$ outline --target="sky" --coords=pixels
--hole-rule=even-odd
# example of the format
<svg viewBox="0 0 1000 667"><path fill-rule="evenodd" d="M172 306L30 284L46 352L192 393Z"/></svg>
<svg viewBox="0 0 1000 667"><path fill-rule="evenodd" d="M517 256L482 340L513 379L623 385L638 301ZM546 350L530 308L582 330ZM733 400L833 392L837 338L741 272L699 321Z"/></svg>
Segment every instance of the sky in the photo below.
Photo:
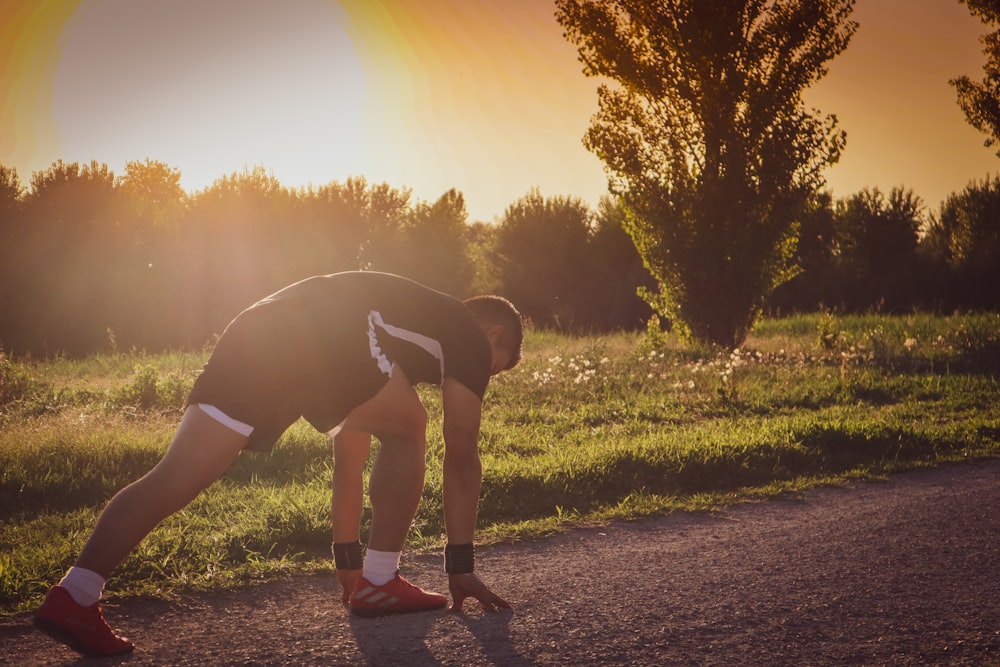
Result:
<svg viewBox="0 0 1000 667"><path fill-rule="evenodd" d="M0 164L17 169L23 183L55 162L103 162L120 174L128 161L159 160L178 170L187 192L202 190L218 178L261 165L286 187L320 185L354 176L412 191L413 201L432 202L453 187L464 194L471 221L491 221L536 186L544 196L575 196L595 208L607 185L601 162L581 145L596 104L597 81L584 76L574 47L564 39L549 0L35 0L0 0ZM912 189L933 212L947 195L997 172L1000 158L982 144L985 137L966 123L947 80L965 74L979 79L984 58L979 38L987 29L956 0L859 0L853 16L861 25L848 49L829 64L829 75L806 93L806 105L837 116L849 140L841 162L825 172L834 197L845 197L865 187Z"/></svg>

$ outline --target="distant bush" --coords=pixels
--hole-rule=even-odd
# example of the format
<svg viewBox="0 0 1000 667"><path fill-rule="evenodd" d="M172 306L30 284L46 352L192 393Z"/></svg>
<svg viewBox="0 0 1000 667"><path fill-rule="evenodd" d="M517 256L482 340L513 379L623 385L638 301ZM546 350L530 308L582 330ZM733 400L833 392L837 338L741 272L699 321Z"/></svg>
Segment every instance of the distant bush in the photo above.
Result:
<svg viewBox="0 0 1000 667"><path fill-rule="evenodd" d="M136 367L133 379L126 385L113 389L109 394L109 404L114 407L129 407L146 411L169 411L182 409L193 384L193 380L179 373L173 372L161 377L156 368L150 365L140 365Z"/></svg>

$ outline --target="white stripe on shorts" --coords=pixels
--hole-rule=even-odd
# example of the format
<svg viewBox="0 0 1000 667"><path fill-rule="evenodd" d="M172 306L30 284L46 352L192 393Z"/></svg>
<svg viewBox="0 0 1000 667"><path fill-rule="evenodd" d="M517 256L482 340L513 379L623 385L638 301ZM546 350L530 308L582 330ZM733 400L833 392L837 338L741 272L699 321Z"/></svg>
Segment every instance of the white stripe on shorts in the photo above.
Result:
<svg viewBox="0 0 1000 667"><path fill-rule="evenodd" d="M326 433L327 435L332 438L336 437L337 435L343 428L346 423L346 419L345 419L332 429Z"/></svg>
<svg viewBox="0 0 1000 667"><path fill-rule="evenodd" d="M199 402L198 406L203 412L218 422L245 437L249 437L255 428L229 416L213 405L200 403Z"/></svg>

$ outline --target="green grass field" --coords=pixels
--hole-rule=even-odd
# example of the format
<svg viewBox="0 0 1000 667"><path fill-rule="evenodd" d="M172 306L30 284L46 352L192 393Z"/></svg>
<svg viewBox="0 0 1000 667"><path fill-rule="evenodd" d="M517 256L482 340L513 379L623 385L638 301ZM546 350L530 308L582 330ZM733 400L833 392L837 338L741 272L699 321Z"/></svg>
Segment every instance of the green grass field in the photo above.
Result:
<svg viewBox="0 0 1000 667"><path fill-rule="evenodd" d="M573 338L546 332L530 332L522 365L495 379L488 393L481 444L485 473L480 518L481 542L545 535L578 524L682 510L708 511L732 503L857 477L878 476L913 467L1000 453L1000 314L941 317L918 314L897 317L813 315L763 321L743 348L728 354L685 347L671 338L624 334ZM31 610L74 559L105 502L120 488L152 467L170 442L185 396L208 353L131 354L48 360L0 359L0 614ZM109 583L110 595L171 595L183 590L228 588L286 574L331 570L329 504L332 463L329 441L301 422L289 430L271 455L245 454L222 480L148 537ZM408 543L413 550L436 549L442 543L440 402L434 388L422 389L431 415L426 490Z"/></svg>

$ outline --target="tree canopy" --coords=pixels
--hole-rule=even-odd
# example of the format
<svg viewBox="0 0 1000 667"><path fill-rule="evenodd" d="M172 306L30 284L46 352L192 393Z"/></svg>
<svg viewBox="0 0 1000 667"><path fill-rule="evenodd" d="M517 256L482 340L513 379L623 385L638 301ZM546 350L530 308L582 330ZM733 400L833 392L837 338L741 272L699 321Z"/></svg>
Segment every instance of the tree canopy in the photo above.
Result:
<svg viewBox="0 0 1000 667"><path fill-rule="evenodd" d="M260 167L221 177L206 189L188 194L179 188L179 170L156 161L130 162L117 176L105 164L56 162L23 185L15 169L0 165L0 354L80 356L108 350L159 350L210 344L235 314L267 293L310 275L357 269L383 270L407 275L459 297L493 292L511 298L535 325L579 333L642 328L652 313L636 289L656 287L624 226L629 214L621 198L604 197L593 211L575 197L545 196L533 188L491 223L468 224L463 195L453 188L432 202L412 201L410 192L356 177L316 187L287 189ZM951 196L937 217L925 218L919 197L899 187L886 195L869 188L836 202L828 192L812 198L802 220L796 259L803 272L774 291L765 309L774 314L829 308L852 312L876 309L903 312L929 307L945 313L962 308L997 308L1000 298L995 287L1000 271L997 235L1000 188L994 178Z"/></svg>
<svg viewBox="0 0 1000 667"><path fill-rule="evenodd" d="M948 81L956 90L958 102L969 124L987 135L985 146L992 146L1000 142L1000 29L996 29L981 38L986 61L983 67L984 76L981 81L973 81L967 74ZM986 24L997 28L1000 24L1000 0L958 0L968 6L971 13L979 18ZM1000 149L996 152L1000 157Z"/></svg>
<svg viewBox="0 0 1000 667"><path fill-rule="evenodd" d="M854 0L556 0L557 16L567 39L576 45L586 74L600 78L597 109L583 143L605 163L611 191L622 198L628 210L626 227L660 289L649 297L654 308L684 327L698 340L733 347L745 338L774 288L794 275L797 221L823 183L822 169L838 159L847 135L837 129L836 117L805 110L801 93L826 73L825 63L845 49L858 25L850 19Z"/></svg>

